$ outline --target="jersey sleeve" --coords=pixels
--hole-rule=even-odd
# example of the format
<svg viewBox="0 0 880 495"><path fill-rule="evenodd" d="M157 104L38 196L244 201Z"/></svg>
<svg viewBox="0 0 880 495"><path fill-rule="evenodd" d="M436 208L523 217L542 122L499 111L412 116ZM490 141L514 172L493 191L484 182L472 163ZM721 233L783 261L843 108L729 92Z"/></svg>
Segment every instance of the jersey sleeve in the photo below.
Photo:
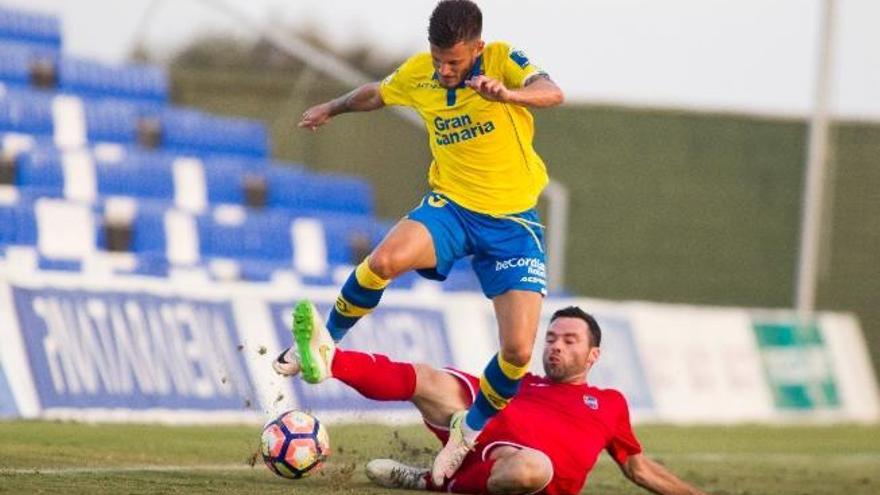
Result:
<svg viewBox="0 0 880 495"><path fill-rule="evenodd" d="M521 88L530 77L539 74L547 74L532 62L523 50L510 46L508 50L502 66L503 80L506 87L513 89Z"/></svg>
<svg viewBox="0 0 880 495"><path fill-rule="evenodd" d="M623 464L630 456L638 454L642 452L642 448L633 431L631 426L628 406L625 398L620 394L616 392L618 406L617 417L613 429L612 436L606 447L609 454L618 464Z"/></svg>
<svg viewBox="0 0 880 495"><path fill-rule="evenodd" d="M379 92L384 104L389 106L396 105L411 106L413 101L409 92L411 85L409 84L410 74L410 68L412 65L412 59L405 62L397 69L385 78L379 85Z"/></svg>

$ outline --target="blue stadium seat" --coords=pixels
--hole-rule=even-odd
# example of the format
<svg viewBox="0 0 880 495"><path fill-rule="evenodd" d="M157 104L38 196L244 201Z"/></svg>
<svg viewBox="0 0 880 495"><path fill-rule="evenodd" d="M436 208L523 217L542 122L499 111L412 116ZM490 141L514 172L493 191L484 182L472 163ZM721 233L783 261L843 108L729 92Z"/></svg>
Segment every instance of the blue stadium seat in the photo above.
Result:
<svg viewBox="0 0 880 495"><path fill-rule="evenodd" d="M37 241L37 231L36 222L33 204L29 201L20 201L14 205L4 205L0 206L0 220L3 224L0 227L0 244L8 245L12 244L17 245L36 245Z"/></svg>
<svg viewBox="0 0 880 495"><path fill-rule="evenodd" d="M257 282L265 282L271 280L273 274L279 270L284 269L290 270L291 266L289 260L284 261L278 260L245 259L238 260L240 272L238 277L242 280Z"/></svg>
<svg viewBox="0 0 880 495"><path fill-rule="evenodd" d="M141 111L136 104L122 100L110 99L83 99L87 136L88 140L92 142L100 141L120 143L135 143L137 139L137 124Z"/></svg>
<svg viewBox="0 0 880 495"><path fill-rule="evenodd" d="M0 246L15 244L17 239L17 227L15 207L14 205L4 205L0 204Z"/></svg>
<svg viewBox="0 0 880 495"><path fill-rule="evenodd" d="M140 254L135 256L135 269L129 273L133 274L157 277L167 277L170 266L164 254L148 253L146 254Z"/></svg>
<svg viewBox="0 0 880 495"><path fill-rule="evenodd" d="M52 64L57 63L58 55L56 51L41 46L0 40L0 82L8 86L20 88L31 87L31 72L34 64L40 61L47 61Z"/></svg>
<svg viewBox="0 0 880 495"><path fill-rule="evenodd" d="M297 274L298 277L303 284L309 286L328 286L338 288L339 284L332 278L332 270L328 270L328 273L321 275ZM350 267L350 265L345 265L346 267Z"/></svg>
<svg viewBox="0 0 880 495"><path fill-rule="evenodd" d="M368 214L373 212L372 191L368 183L362 179L339 175L306 173L299 170L280 167L270 167L265 173L268 185L268 195L267 206L295 209L324 210L356 214Z"/></svg>
<svg viewBox="0 0 880 495"><path fill-rule="evenodd" d="M97 190L100 195L120 195L142 197L172 199L174 195L174 182L171 168L156 165L152 166L146 166L135 163L124 162L117 164L100 163L96 166Z"/></svg>
<svg viewBox="0 0 880 495"><path fill-rule="evenodd" d="M144 100L160 103L165 103L168 99L168 85L165 73L157 67L138 65L112 66L66 56L59 61L59 88L64 91L88 97L109 97Z"/></svg>
<svg viewBox="0 0 880 495"><path fill-rule="evenodd" d="M183 153L212 154L236 154L254 157L265 157L268 152L268 134L265 126L257 121L246 119L214 116L197 110L170 107L162 110L160 116L164 148Z"/></svg>
<svg viewBox="0 0 880 495"><path fill-rule="evenodd" d="M229 203L241 205L245 203L243 184L248 169L234 161L224 160L222 161L208 161L204 162L205 180L209 203Z"/></svg>
<svg viewBox="0 0 880 495"><path fill-rule="evenodd" d="M61 31L59 19L54 16L21 11L7 8L0 6L0 41L13 41L45 46L50 48L61 49Z"/></svg>
<svg viewBox="0 0 880 495"><path fill-rule="evenodd" d="M166 250L166 240L164 216L166 209L159 203L139 202L137 211L133 220L132 228L131 251L139 255L150 255L165 258Z"/></svg>
<svg viewBox="0 0 880 495"><path fill-rule="evenodd" d="M25 204L29 204L41 198L46 198L61 199L64 195L63 189L51 187L24 187L18 186L17 190L21 203Z"/></svg>
<svg viewBox="0 0 880 495"><path fill-rule="evenodd" d="M9 90L4 94L0 94L0 132L12 132L45 136L53 133L52 98L50 94L36 91L22 90Z"/></svg>
<svg viewBox="0 0 880 495"><path fill-rule="evenodd" d="M201 215L196 219L200 243L200 251L203 256L209 258L214 257L240 259L259 259L290 263L293 251L290 235L290 217L282 213L270 211L249 211L240 224L226 224L217 221L212 214Z"/></svg>
<svg viewBox="0 0 880 495"><path fill-rule="evenodd" d="M54 259L41 256L38 259L38 268L43 271L68 271L77 272L81 271L82 265L81 261L75 260L68 260Z"/></svg>
<svg viewBox="0 0 880 495"><path fill-rule="evenodd" d="M33 59L32 52L25 44L24 46L17 43L10 43L0 42L0 81L6 84L13 84L21 86L28 86L30 83L30 76L31 66Z"/></svg>
<svg viewBox="0 0 880 495"><path fill-rule="evenodd" d="M35 189L46 191L51 191L60 195L64 189L64 179L59 152L51 148L38 148L18 156L17 163L16 185L22 188Z"/></svg>
<svg viewBox="0 0 880 495"><path fill-rule="evenodd" d="M353 243L359 236L369 240L371 247L376 245L377 232L378 228L376 221L373 217L366 215L339 214L323 212L319 212L316 217L321 220L325 231L328 262L332 264L358 264L361 260L354 259Z"/></svg>

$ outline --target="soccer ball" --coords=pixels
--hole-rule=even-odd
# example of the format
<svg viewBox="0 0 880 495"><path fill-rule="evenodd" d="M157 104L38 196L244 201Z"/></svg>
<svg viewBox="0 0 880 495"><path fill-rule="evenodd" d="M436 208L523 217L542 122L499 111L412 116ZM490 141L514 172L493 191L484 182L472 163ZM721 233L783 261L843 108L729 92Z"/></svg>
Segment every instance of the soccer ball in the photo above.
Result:
<svg viewBox="0 0 880 495"><path fill-rule="evenodd" d="M261 441L261 451L263 459L268 468L279 476L292 479L298 479L306 476L320 468L330 453L329 438L326 428L313 416L305 412L293 410L282 414L276 419L266 424L262 432Z"/></svg>

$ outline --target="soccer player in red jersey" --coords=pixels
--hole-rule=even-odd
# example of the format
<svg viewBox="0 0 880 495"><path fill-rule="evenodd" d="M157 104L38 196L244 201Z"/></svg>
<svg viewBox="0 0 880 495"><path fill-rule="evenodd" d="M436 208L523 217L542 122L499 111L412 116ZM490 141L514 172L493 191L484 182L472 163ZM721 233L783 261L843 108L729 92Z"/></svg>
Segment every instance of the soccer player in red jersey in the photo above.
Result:
<svg viewBox="0 0 880 495"><path fill-rule="evenodd" d="M543 363L546 376L526 375L519 393L482 431L473 450L468 453L459 470L439 487L432 482L429 469L410 466L388 459L372 460L367 465L367 475L374 483L387 487L463 493L515 494L542 493L550 495L579 493L598 457L605 449L617 463L626 477L638 485L659 494L699 494L703 492L681 480L659 464L646 457L631 428L627 401L617 390L596 388L587 384L587 373L600 356L601 329L593 317L577 307L567 307L554 313L546 333ZM455 412L468 407L475 398L480 382L478 377L452 369L436 369L427 365L391 361L387 356L336 349L331 364L332 377L352 387L365 397L379 401L408 400L419 410L427 427L444 443L447 439L449 418Z"/></svg>

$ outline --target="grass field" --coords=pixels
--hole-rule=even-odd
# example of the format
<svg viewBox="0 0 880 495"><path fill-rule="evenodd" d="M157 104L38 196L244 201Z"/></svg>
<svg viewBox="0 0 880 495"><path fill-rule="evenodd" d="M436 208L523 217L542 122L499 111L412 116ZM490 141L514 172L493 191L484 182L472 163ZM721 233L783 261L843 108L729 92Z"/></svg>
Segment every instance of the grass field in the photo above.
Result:
<svg viewBox="0 0 880 495"><path fill-rule="evenodd" d="M175 427L132 425L94 425L46 422L0 422L0 493L129 494L359 494L401 493L371 486L363 473L363 464L372 457L391 457L428 465L436 445L420 426L393 428L382 426L344 425L330 426L333 454L325 470L308 480L290 481L275 477L259 462L251 466L257 449L259 426L210 427ZM789 427L696 427L640 426L636 430L648 453L688 480L715 494L880 494L880 426ZM615 465L604 456L591 475L585 493L644 493L622 478Z"/></svg>

